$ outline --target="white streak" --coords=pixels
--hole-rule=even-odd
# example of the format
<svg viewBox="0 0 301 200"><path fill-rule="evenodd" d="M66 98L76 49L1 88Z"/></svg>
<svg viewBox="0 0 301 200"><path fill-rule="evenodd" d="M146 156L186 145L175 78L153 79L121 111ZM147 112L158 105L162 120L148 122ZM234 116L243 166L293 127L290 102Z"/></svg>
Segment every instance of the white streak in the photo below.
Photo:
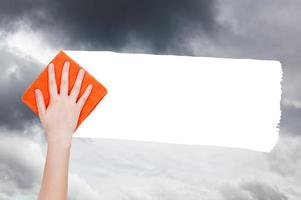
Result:
<svg viewBox="0 0 301 200"><path fill-rule="evenodd" d="M79 127L74 136L79 137L93 137L174 143L181 144L208 145L243 148L267 152L271 151L277 141L281 114L280 108L282 71L280 62L268 60L234 59L166 55L132 54L97 51L65 51L71 57L103 84L108 89L108 93L84 122Z"/></svg>

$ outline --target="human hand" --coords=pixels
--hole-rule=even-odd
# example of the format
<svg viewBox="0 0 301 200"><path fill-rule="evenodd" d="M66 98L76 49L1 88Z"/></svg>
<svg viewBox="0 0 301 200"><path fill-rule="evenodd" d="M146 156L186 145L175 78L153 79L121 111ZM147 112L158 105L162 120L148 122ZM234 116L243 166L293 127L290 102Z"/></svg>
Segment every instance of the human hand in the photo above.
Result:
<svg viewBox="0 0 301 200"><path fill-rule="evenodd" d="M92 88L91 84L87 87L85 91L78 101L76 101L80 90L85 71L82 69L78 72L77 78L70 94L68 94L69 84L69 62L65 62L62 72L60 88L60 95L58 92L55 77L54 66L52 62L48 67L48 77L50 100L48 107L46 108L43 95L40 89L35 89L35 93L38 110L40 120L46 132L48 143L63 144L71 144L73 134L75 130L81 110L91 92Z"/></svg>

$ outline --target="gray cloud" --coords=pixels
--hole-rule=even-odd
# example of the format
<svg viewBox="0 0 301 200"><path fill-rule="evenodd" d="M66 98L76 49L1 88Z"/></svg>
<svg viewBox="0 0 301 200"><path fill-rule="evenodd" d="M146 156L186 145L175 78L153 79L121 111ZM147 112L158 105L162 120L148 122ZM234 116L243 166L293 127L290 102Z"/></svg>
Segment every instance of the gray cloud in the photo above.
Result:
<svg viewBox="0 0 301 200"><path fill-rule="evenodd" d="M300 164L294 160L299 157L295 153L300 151L300 141L295 138L289 137L278 144L274 151L269 154L250 151L244 151L235 149L198 146L175 145L152 143L143 143L113 140L101 140L75 139L73 142L73 163L77 163L72 167L72 172L81 175L93 190L97 191L107 199L116 199L120 198L137 199L184 199L195 199L240 200L285 199L297 200L301 191L299 170ZM289 168L291 172L285 176L279 172ZM90 152L94 152L88 156L90 157L82 158ZM289 144L291 148L284 148ZM90 166L85 169L84 166Z"/></svg>
<svg viewBox="0 0 301 200"><path fill-rule="evenodd" d="M187 8L175 1L167 14L163 12L167 8L148 5L144 6L132 0L130 6L123 9L127 17L121 16L122 7L117 6L117 1L102 2L94 6L91 0L84 4L68 4L64 1L24 1L18 0L13 3L7 0L0 3L0 14L1 26L8 36L18 30L18 22L27 23L34 32L41 31L46 36L45 49L58 45L67 49L106 50L144 51L155 53L168 53L205 56L265 59L276 59L281 61L285 67L283 96L287 101L282 104L283 117L281 123L281 138L275 149L269 154L223 148L212 148L146 143L131 143L106 140L75 140L72 151L70 185L70 199L83 199L88 196L92 199L181 199L252 200L271 199L298 200L301 195L300 125L301 114L299 108L286 102L301 102L300 61L301 28L295 24L300 24L300 0L280 1L244 1L234 0L230 2L222 1L188 1ZM0 199L8 199L25 191L35 196L39 183L41 158L37 146L19 135L28 132L33 137L36 133L26 123L35 119L34 114L21 103L19 96L38 73L37 65L42 66L37 62L1 48L0 87L0 125L6 132L0 143ZM20 139L11 139L12 135L20 137ZM178 19L182 17L182 21L174 21L174 17ZM103 12L97 15L98 8ZM91 8L91 12L83 12ZM119 5L127 6L123 2ZM105 4L103 8L98 7Z"/></svg>
<svg viewBox="0 0 301 200"><path fill-rule="evenodd" d="M41 176L43 167L42 158L42 154L40 146L38 143L29 139L15 135L6 135L2 133L0 135L0 196L8 196L10 197L17 193L21 193L25 191L30 191L34 190L37 185L40 181Z"/></svg>
<svg viewBox="0 0 301 200"><path fill-rule="evenodd" d="M241 188L244 190L248 191L254 199L263 200L287 200L288 198L282 192L281 193L277 187L273 187L270 185L269 184L257 181L258 182L245 182L241 184Z"/></svg>
<svg viewBox="0 0 301 200"><path fill-rule="evenodd" d="M95 190L84 180L78 175L76 174L71 174L70 173L68 183L69 181L69 185L70 191L69 189L68 199L71 200L81 200L86 199L93 200L104 199L104 197L102 196Z"/></svg>
<svg viewBox="0 0 301 200"><path fill-rule="evenodd" d="M3 48L0 48L0 92L1 99L0 106L0 126L3 128L18 130L24 130L26 126L38 121L33 113L21 100L21 96L25 90L28 86L41 71L40 64L33 60L23 58L13 53L8 51Z"/></svg>
<svg viewBox="0 0 301 200"><path fill-rule="evenodd" d="M25 137L18 134L13 134L12 130L9 133L4 130L0 130L0 199L6 200L13 199L36 199L41 184L43 167L45 160L47 146L43 140L45 141L41 127L33 126L28 128L33 134L29 137ZM69 185L70 189L69 194L69 199L76 200L88 199L93 200L99 199L100 195L89 186L82 178L75 174L69 173Z"/></svg>
<svg viewBox="0 0 301 200"><path fill-rule="evenodd" d="M275 186L273 186L267 183L258 181L242 181L237 187L230 184L225 185L221 190L221 193L225 200L288 200L288 197L283 193Z"/></svg>
<svg viewBox="0 0 301 200"><path fill-rule="evenodd" d="M298 180L297 184L301 186L301 173L299 169L301 168L301 136L293 137L289 137L290 134L283 134L287 136L285 136L281 137L281 138L276 146L270 154L268 154L267 158L269 162L270 169L274 171L279 174L285 178L294 177L296 181L297 180Z"/></svg>
<svg viewBox="0 0 301 200"><path fill-rule="evenodd" d="M34 30L45 30L45 32L56 35L56 41L59 35L64 38L60 40L68 43L66 48L77 48L82 45L86 46L86 50L118 50L128 42L129 37L134 36L136 40L141 40L145 42L150 42L155 53L164 52L171 43L179 42L184 32L188 31L193 28L199 27L203 32L200 34L214 34L217 25L215 19L215 12L216 0L187 0L184 5L183 2L178 0L158 1L160 0L150 1L133 0L125 2L120 0L104 1L77 1L59 0L50 2L43 0L38 2L30 0L18 0L13 2L6 0L0 3L1 22L11 29L15 27L13 22L21 20L28 21Z"/></svg>
<svg viewBox="0 0 301 200"><path fill-rule="evenodd" d="M156 199L200 199L209 200L213 199L220 200L297 200L301 194L300 181L300 158L296 152L300 152L301 140L292 137L288 137L279 143L273 152L269 154L245 150L198 146L135 142L117 140L87 139L74 139L71 153L70 168L69 198L75 200L88 199L139 199L143 200ZM36 196L40 183L42 165L47 146L43 144L42 146L31 139L26 139L19 136L14 137L6 133L6 137L1 137L0 158L1 162L0 197L19 195ZM285 169L289 169L285 175L280 172ZM37 132L42 130L37 128Z"/></svg>
<svg viewBox="0 0 301 200"><path fill-rule="evenodd" d="M299 135L301 134L301 108L296 107L292 105L282 105L282 114L281 123L283 131L286 131L290 136L294 136Z"/></svg>

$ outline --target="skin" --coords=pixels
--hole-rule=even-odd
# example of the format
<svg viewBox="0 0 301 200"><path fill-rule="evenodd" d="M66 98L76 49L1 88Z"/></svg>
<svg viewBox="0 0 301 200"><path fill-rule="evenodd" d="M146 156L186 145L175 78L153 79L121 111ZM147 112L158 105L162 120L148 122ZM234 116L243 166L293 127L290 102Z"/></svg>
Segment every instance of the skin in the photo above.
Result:
<svg viewBox="0 0 301 200"><path fill-rule="evenodd" d="M69 62L65 62L63 68L59 94L55 79L54 65L51 63L48 67L48 75L50 99L48 107L46 108L43 95L40 89L36 89L35 92L36 99L39 115L39 117L45 131L48 143L46 159L41 187L38 197L39 200L66 200L68 196L68 173L70 153L72 140L72 136L75 130L80 113L87 99L91 92L92 88L91 83L86 89L82 96L78 98L79 93L84 75L85 71L82 69L78 72L77 78L73 87L68 95L69 83Z"/></svg>

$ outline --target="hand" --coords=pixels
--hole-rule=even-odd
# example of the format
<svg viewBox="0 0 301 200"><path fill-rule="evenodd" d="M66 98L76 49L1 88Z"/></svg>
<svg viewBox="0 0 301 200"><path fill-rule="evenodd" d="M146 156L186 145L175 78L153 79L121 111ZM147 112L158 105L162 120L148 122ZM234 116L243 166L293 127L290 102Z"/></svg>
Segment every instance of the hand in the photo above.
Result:
<svg viewBox="0 0 301 200"><path fill-rule="evenodd" d="M42 92L38 89L35 90L35 93L39 116L41 122L46 132L48 143L58 143L67 144L71 143L73 134L76 127L81 110L91 92L92 88L91 84L87 87L83 95L76 102L80 90L85 71L82 68L79 72L76 80L72 90L69 96L68 92L69 86L69 62L65 62L63 67L61 79L60 90L60 95L58 92L55 78L54 65L52 62L48 67L48 81L49 85L50 101L48 106L46 110L44 99Z"/></svg>

